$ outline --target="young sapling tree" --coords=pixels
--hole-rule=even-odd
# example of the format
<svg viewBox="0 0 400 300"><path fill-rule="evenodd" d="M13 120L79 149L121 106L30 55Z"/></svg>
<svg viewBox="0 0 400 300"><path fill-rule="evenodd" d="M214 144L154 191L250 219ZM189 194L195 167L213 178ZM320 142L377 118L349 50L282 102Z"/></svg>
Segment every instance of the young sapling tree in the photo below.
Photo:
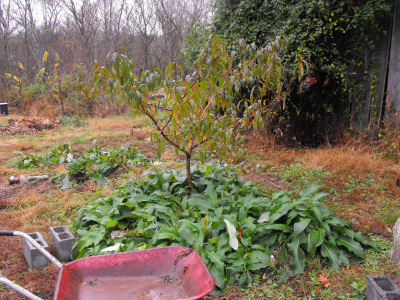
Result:
<svg viewBox="0 0 400 300"><path fill-rule="evenodd" d="M283 46L283 41L280 37L260 50L253 44L248 46L242 39L236 43L236 51L229 52L226 45L219 37L211 35L205 39L202 51L192 74L184 74L182 66L171 63L164 70L158 69L143 71L140 77L135 75L133 59L124 48L118 48L122 53L115 51L108 53L105 65L95 63L93 79L93 94L97 97L101 91L110 94L115 101L124 101L136 114L145 115L154 128L152 135L153 139L158 141L158 156L160 157L167 144L174 146L177 155L181 154L185 155L188 186L192 189L191 176L191 160L195 151L199 148L199 157L203 163L211 151L218 148L221 159L231 151L240 140L239 130L251 122L254 127L262 124L262 114L272 104L285 99L285 94L282 90L282 63L278 52ZM243 99L241 107L244 107L239 116L237 103L233 103L233 95L242 85L258 83L248 99ZM156 90L161 88L166 93L165 98L155 96Z"/></svg>

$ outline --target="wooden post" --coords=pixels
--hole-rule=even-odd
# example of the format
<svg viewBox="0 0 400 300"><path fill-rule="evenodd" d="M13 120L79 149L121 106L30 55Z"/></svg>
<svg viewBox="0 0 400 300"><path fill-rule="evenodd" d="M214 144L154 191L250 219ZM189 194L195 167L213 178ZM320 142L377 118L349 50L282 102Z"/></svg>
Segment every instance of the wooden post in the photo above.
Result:
<svg viewBox="0 0 400 300"><path fill-rule="evenodd" d="M393 126L393 121L400 120L400 0L395 0L395 4L393 18L393 25L390 56L389 62L388 81L387 87L386 110L386 119L389 124Z"/></svg>

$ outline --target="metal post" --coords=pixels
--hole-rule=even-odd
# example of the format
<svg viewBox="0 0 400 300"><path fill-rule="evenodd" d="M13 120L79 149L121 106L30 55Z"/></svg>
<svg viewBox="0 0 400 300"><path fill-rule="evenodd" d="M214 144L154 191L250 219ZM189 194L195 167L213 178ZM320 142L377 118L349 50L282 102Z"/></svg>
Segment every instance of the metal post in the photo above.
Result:
<svg viewBox="0 0 400 300"><path fill-rule="evenodd" d="M42 300L42 299L36 296L27 290L16 284L4 277L0 277L0 283L4 284L4 285L9 287L16 291L18 293L22 295L31 300Z"/></svg>

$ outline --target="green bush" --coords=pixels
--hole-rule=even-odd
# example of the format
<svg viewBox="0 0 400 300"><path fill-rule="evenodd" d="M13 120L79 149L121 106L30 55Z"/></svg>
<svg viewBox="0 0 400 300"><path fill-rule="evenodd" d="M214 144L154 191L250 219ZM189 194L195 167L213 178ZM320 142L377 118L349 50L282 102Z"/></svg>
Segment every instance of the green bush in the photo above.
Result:
<svg viewBox="0 0 400 300"><path fill-rule="evenodd" d="M227 284L252 284L254 274L261 274L266 268L275 269L275 263L282 265L288 263L297 274L304 270L307 257L321 256L327 263L328 267L337 269L342 265L365 258L364 248L372 245L362 234L352 231L349 223L337 217L335 213L323 206L320 201L327 194L317 193L318 185L307 186L298 196L291 192L282 192L274 194L272 198L267 197L250 182L245 182L234 174L226 171L220 166L207 165L202 167L196 167L192 174L192 186L197 192L190 194L185 171L144 172L143 176L148 178L140 181L129 181L122 185L113 196L99 199L94 203L80 209L74 226L80 238L75 245L78 257L172 245L177 245L192 248L200 253L215 280L218 287L222 289Z"/></svg>
<svg viewBox="0 0 400 300"><path fill-rule="evenodd" d="M389 15L394 1L378 0L361 1L357 0L344 1L338 0L321 1L317 0L279 0L275 1L247 0L217 0L214 19L211 28L212 33L221 35L230 45L231 49L235 51L235 41L239 38L243 38L249 43L254 43L262 48L280 34L288 37L286 53L283 57L286 73L286 85L290 85L291 89L286 102L276 108L271 131L279 133L278 137L289 143L298 143L317 145L327 141L334 142L348 126L350 102L361 97L368 78L374 65L371 54L378 43L378 39L384 31L384 24ZM309 70L308 77L301 82L291 80L293 68L298 66L298 60L306 60ZM246 99L250 88L240 91Z"/></svg>

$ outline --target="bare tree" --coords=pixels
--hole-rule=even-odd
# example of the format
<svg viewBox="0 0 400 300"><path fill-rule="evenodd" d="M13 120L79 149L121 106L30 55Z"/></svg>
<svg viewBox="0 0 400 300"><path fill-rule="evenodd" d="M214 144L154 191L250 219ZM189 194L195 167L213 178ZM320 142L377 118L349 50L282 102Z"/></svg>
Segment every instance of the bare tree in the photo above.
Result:
<svg viewBox="0 0 400 300"><path fill-rule="evenodd" d="M107 53L121 46L127 48L138 66L137 70L151 69L155 67L165 67L169 62L178 60L183 65L183 60L180 56L180 51L187 32L196 23L206 20L210 12L210 0L29 0L0 0L0 69L1 75L5 72L17 75L26 74L31 80L41 68L46 67L46 72L53 72L55 52L59 54L57 61L60 72L70 72L75 64L82 64L87 68L96 60L104 60ZM44 51L49 51L49 58L46 63L42 59ZM25 66L23 70L16 65L19 60Z"/></svg>
<svg viewBox="0 0 400 300"><path fill-rule="evenodd" d="M180 50L183 44L187 31L193 27L196 23L209 21L211 9L211 0L182 0L178 1L170 0L153 0L156 7L156 14L160 29L160 38L158 44L159 51L158 52L163 57L159 60L174 61L178 59L180 54ZM179 63L183 64L183 60Z"/></svg>
<svg viewBox="0 0 400 300"><path fill-rule="evenodd" d="M11 43L11 38L15 28L15 26L12 26L11 21L10 9L11 7L11 0L6 1L0 0L0 40L3 47L0 56L0 67L1 73L3 73L10 70L13 59L14 60L10 45Z"/></svg>
<svg viewBox="0 0 400 300"><path fill-rule="evenodd" d="M60 22L62 11L62 7L57 0L41 0L40 4L41 6L42 16L41 33L44 38L42 40L43 43L49 46L55 46L56 42L55 39L59 36L58 32L60 28Z"/></svg>
<svg viewBox="0 0 400 300"><path fill-rule="evenodd" d="M102 0L101 12L102 27L101 27L103 38L97 41L101 45L102 51L97 58L103 59L108 52L120 46L132 48L134 42L134 38L129 33L128 27L135 26L131 20L133 19L134 7L131 1L127 0Z"/></svg>
<svg viewBox="0 0 400 300"><path fill-rule="evenodd" d="M34 61L33 66L41 70L43 66L42 57L42 51L40 46L38 42L38 35L36 21L34 17L33 11L33 7L36 3L33 2L33 0L14 0L14 4L16 8L16 12L14 16L14 20L17 24L21 26L23 30L24 40L27 49L27 63L30 71L31 69L31 55Z"/></svg>
<svg viewBox="0 0 400 300"><path fill-rule="evenodd" d="M98 20L99 1L81 0L80 1L74 0L63 0L64 5L70 15L71 19L67 19L67 30L71 25L75 30L76 36L79 43L77 50L84 54L77 56L79 62L83 62L88 67L93 61L96 54L96 48L95 41L97 32L99 27Z"/></svg>

